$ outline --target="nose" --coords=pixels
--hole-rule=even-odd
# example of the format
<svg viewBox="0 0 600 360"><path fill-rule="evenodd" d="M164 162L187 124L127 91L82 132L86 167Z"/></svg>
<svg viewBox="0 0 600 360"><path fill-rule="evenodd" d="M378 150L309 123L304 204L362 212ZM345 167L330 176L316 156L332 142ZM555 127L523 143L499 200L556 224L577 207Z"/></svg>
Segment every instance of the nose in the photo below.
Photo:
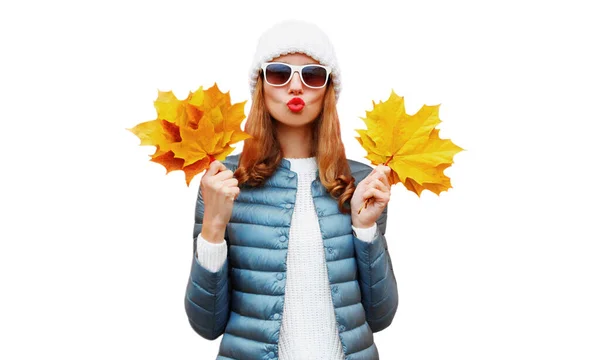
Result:
<svg viewBox="0 0 600 360"><path fill-rule="evenodd" d="M292 78L290 81L289 87L289 91L287 92L294 94L299 94L303 92L303 85L301 80L300 75L297 71L292 74Z"/></svg>

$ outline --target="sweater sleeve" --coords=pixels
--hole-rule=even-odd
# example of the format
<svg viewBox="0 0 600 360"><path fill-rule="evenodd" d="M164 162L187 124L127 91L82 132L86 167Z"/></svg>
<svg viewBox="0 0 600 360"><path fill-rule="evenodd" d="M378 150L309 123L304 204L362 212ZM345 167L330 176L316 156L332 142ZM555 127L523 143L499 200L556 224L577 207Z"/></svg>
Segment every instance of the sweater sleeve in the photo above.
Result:
<svg viewBox="0 0 600 360"><path fill-rule="evenodd" d="M204 211L204 204L201 192L199 188L195 212L195 221L193 233L193 248L191 269L187 285L184 304L187 317L190 324L194 331L204 338L214 340L223 334L230 314L230 305L231 289L230 284L227 253L227 231L223 244L205 244L206 240L202 239L201 234ZM215 266L221 261L221 266Z"/></svg>
<svg viewBox="0 0 600 360"><path fill-rule="evenodd" d="M377 224L374 224L374 225L368 228L358 228L352 225L352 227L354 234L359 240L367 242L372 242L375 238L377 228Z"/></svg>
<svg viewBox="0 0 600 360"><path fill-rule="evenodd" d="M212 272L217 272L221 268L225 261L227 256L227 246L225 241L218 243L212 243L203 238L201 235L198 235L197 239L197 245L196 256L200 264L206 269Z"/></svg>
<svg viewBox="0 0 600 360"><path fill-rule="evenodd" d="M366 312L367 321L373 332L378 332L388 327L391 323L395 315L398 305L398 296L397 283L393 270L391 258L389 254L385 234L387 214L387 206L376 223L375 237L371 242L363 241L354 235L354 245L358 263L358 269L362 298L361 300Z"/></svg>

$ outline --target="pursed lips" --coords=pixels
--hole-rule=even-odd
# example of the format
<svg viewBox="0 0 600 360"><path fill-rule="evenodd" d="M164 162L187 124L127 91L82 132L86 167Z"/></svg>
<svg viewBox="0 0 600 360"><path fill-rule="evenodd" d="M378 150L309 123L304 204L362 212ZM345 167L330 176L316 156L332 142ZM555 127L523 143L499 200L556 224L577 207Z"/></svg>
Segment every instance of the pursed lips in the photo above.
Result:
<svg viewBox="0 0 600 360"><path fill-rule="evenodd" d="M305 105L305 103L302 99L298 97L295 97L288 101L287 105L289 109L293 112L298 112L302 110Z"/></svg>

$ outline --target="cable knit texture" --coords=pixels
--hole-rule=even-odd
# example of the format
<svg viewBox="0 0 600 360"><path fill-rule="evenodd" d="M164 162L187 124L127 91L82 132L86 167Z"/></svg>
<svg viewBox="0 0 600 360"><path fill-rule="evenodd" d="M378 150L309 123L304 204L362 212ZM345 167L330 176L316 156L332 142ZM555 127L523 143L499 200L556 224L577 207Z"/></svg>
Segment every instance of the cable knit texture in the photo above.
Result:
<svg viewBox="0 0 600 360"><path fill-rule="evenodd" d="M329 359L333 360L344 359L342 348L339 338L327 274L323 243L316 213L312 199L310 186L316 175L317 166L315 157L306 159L288 159L291 165L290 170L298 173L298 190L291 224L287 263L287 280L279 346L279 354L281 360L304 359Z"/></svg>
<svg viewBox="0 0 600 360"><path fill-rule="evenodd" d="M209 243L201 237L204 208L202 193L198 192L194 230L194 257L185 296L185 309L191 326L202 337L213 340L223 334L216 360L289 359L379 360L379 356L372 334L391 325L398 303L398 291L385 236L387 208L371 229L352 228L350 215L341 213L335 201L319 181L314 159L283 159L273 176L261 188L243 187L234 205L231 220L225 232L225 241L215 244ZM351 160L347 161L358 184L372 171L370 166ZM227 157L223 164L235 172L240 155Z"/></svg>
<svg viewBox="0 0 600 360"><path fill-rule="evenodd" d="M212 272L216 273L222 266L226 259L227 253L227 248L225 240L224 240L217 244L209 242L200 235L199 234L198 239L201 240L197 242L197 256L198 260L203 267Z"/></svg>
<svg viewBox="0 0 600 360"><path fill-rule="evenodd" d="M305 359L344 360L344 355L338 332L327 272L323 242L311 191L311 184L316 177L317 165L315 156L310 158L286 158L291 164L290 170L298 173L298 186L297 199L292 217L287 262L287 281L279 345L279 360ZM224 264L227 253L226 242L210 243L200 236L197 249L199 263L208 270L215 272ZM364 241L373 241L376 230L376 225L365 229L353 228L358 238Z"/></svg>

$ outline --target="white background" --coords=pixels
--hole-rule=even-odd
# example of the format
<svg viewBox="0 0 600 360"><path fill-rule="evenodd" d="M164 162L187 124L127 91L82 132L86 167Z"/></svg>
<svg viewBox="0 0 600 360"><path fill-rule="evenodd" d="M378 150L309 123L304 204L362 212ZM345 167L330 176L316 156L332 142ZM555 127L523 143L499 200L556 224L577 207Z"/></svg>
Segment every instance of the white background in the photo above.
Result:
<svg viewBox="0 0 600 360"><path fill-rule="evenodd" d="M454 187L438 196L426 191L420 198L395 184L389 208L388 241L398 283L400 304L392 326L374 336L382 359L600 359L600 277L598 211L599 38L598 11L580 1L431 1L359 2L361 6L321 1L249 1L244 3L192 1L103 1L4 2L0 7L1 196L0 257L1 290L0 323L1 359L215 359L220 339L210 342L195 334L187 322L183 300L192 258L193 213L200 175L187 188L181 171L165 175L165 169L147 159L155 148L141 145L127 128L156 117L153 105L158 90L173 90L177 96L216 83L237 102L249 100L247 73L258 35L277 20L294 17L316 22L328 32L336 46L343 76L343 90L338 104L348 157L367 162L353 130L365 127L360 119L374 101L386 100L392 90L405 98L409 114L425 105L440 104L441 134L465 149L447 171Z"/></svg>

